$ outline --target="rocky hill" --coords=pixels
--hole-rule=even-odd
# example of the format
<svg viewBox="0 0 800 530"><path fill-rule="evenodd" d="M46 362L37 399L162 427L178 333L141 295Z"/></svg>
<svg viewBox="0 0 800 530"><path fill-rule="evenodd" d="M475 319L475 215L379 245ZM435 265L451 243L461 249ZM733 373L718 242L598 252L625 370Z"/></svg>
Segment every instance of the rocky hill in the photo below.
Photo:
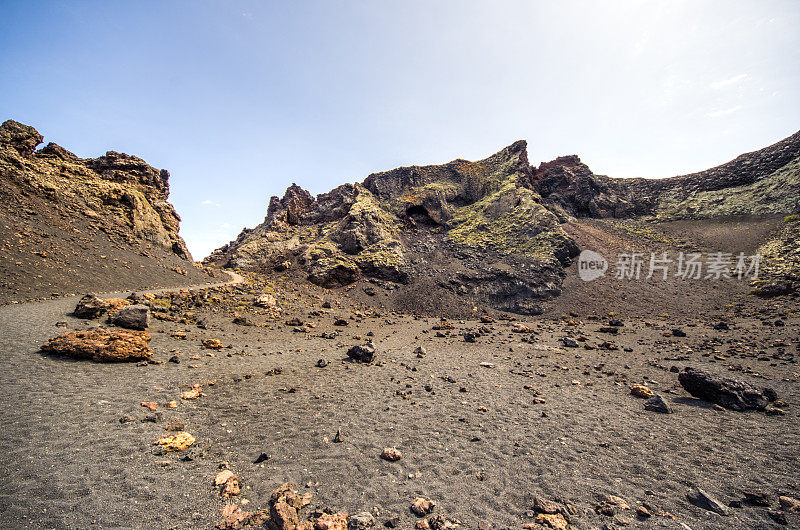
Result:
<svg viewBox="0 0 800 530"><path fill-rule="evenodd" d="M32 127L9 120L0 125L0 199L3 205L0 215L0 246L3 258L0 262L0 302L90 290L104 290L134 286L177 285L189 279L207 279L207 275L192 266L190 253L179 233L180 218L169 201L169 172L152 167L137 157L111 151L97 158L82 159L53 142L36 151L44 138Z"/></svg>
<svg viewBox="0 0 800 530"><path fill-rule="evenodd" d="M264 223L241 232L237 239L212 253L205 261L220 266L259 270L295 268L317 286L332 287L348 285L363 277L397 283L399 305L421 310L461 303L462 307L484 304L503 310L526 314L540 312L540 302L560 294L565 269L580 250L564 226L577 218L633 218L654 221L762 214L790 214L800 211L800 132L778 143L703 172L666 179L615 179L594 174L577 156L566 156L534 167L529 164L525 141L519 141L481 161L456 160L442 165L404 167L368 176L361 184L346 184L315 198L297 185L292 185L281 199L272 196Z"/></svg>
<svg viewBox="0 0 800 530"><path fill-rule="evenodd" d="M792 213L800 211L800 131L784 140L758 151L742 155L727 163L701 172L664 179L617 179L595 174L576 156L561 157L551 162L543 163L533 171L536 189L553 210L577 217L618 218L649 216L662 220L677 219L699 219L733 215Z"/></svg>

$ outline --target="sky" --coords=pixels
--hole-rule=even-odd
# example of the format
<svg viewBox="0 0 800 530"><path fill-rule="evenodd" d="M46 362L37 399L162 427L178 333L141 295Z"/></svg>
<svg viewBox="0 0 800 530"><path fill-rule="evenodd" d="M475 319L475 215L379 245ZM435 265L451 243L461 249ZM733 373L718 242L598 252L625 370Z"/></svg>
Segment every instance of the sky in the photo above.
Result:
<svg viewBox="0 0 800 530"><path fill-rule="evenodd" d="M800 2L793 0L546 1L526 0L244 1L226 0L109 2L2 0L0 4L0 121L11 118L36 127L40 134L83 157L95 157L112 150L134 154L171 173L171 200L182 217L181 232L196 260L264 220L270 195L281 195L293 181L317 195L345 182L361 181L370 173L405 165L443 163L458 158L481 159L520 139L527 139L531 164L575 153L596 173L617 177L666 177L702 170L771 144L800 129Z"/></svg>

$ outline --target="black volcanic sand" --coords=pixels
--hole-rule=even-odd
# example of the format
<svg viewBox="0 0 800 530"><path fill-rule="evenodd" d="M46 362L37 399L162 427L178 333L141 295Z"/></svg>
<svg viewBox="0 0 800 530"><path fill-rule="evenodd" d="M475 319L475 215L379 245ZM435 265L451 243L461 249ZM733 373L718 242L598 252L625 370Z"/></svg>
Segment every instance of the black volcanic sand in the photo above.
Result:
<svg viewBox="0 0 800 530"><path fill-rule="evenodd" d="M691 505L685 498L690 487L699 486L725 503L742 499L745 491L763 491L776 509L778 494L800 497L800 369L797 365L800 324L796 299L762 300L736 295L741 286L725 283L715 289L731 302L707 313L662 314L657 304L647 314L625 315L618 336L597 332L609 319L608 311L626 306L616 297L596 321L587 316L598 309L573 302L569 318L557 313L523 319L536 333L511 333L512 322L497 319L475 343L464 342L463 333L485 324L453 320L454 329L435 334L439 319L370 310L362 300L363 287L376 286L378 295L364 299L375 307L392 293L364 280L353 288L326 292L311 286L296 286L283 274L264 279L250 275L246 284L211 290L220 301L195 311L208 321L208 329L156 320L150 329L156 365L100 364L42 355L37 346L63 330L54 324L64 320L71 330L99 325L68 317L77 297L0 307L1 411L0 463L5 479L0 494L0 522L8 528L211 528L219 519L226 502L246 503L244 510L266 509L272 490L287 480L314 494L312 505L350 512L375 511L380 526L390 510L401 514L401 528L412 528L416 519L408 510L412 498L423 495L437 502L436 512L461 521L463 528L518 528L531 521L534 496L571 503L577 510L574 528L600 528L604 525L675 528L782 528L769 517L768 508L746 505L723 517ZM776 389L786 416L721 410L687 395L670 369L691 366ZM184 453L154 454L152 442L166 433L164 425L177 417L198 441ZM593 511L603 493L621 496L634 510L644 502L661 515L643 521L630 510L609 518ZM224 501L211 484L222 462L227 462L242 484L240 497ZM650 413L628 388L641 382L664 396L675 414ZM279 321L270 321L250 301L270 284L285 312ZM372 331L378 362L365 366L344 360L349 345L362 343ZM618 350L563 348L560 338L583 335L591 347L613 340ZM179 399L180 393L199 382L205 395L191 402ZM156 423L140 421L151 413L140 402L156 401L162 414ZM200 348L201 339L218 338L227 347L215 353ZM263 327L232 325L234 310L261 323ZM384 447L396 447L405 455L396 463L379 457ZM294 316L315 325L300 333L283 323ZM722 317L731 325L728 331L716 331L711 326ZM421 344L429 352L421 359L412 350ZM170 332L186 329L186 339L171 338ZM350 322L345 328L332 325L339 316ZM687 337L665 336L679 326ZM800 515L788 514L790 525L800 525ZM171 399L181 402L177 409L162 408ZM271 456L265 463L252 463L263 452ZM133 415L137 422L119 423L123 415ZM336 339L323 339L321 333L337 331ZM180 365L165 361L177 352ZM320 358L330 362L324 369L315 366ZM332 443L339 429L343 443ZM333 308L322 308L323 295Z"/></svg>

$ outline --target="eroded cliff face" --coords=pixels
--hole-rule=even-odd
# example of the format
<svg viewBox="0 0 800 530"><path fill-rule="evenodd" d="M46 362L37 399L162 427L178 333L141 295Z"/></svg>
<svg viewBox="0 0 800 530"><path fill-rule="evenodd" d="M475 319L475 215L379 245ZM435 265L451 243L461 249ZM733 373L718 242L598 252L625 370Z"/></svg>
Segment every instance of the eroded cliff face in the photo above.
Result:
<svg viewBox="0 0 800 530"><path fill-rule="evenodd" d="M243 231L236 240L214 252L206 261L219 265L264 270L279 266L287 260L304 271L311 282L327 287L347 285L364 276L405 284L428 285L506 310L527 313L538 312L538 302L559 294L564 266L579 251L570 237L563 231L556 216L541 204L541 196L533 189L525 142L520 141L481 161L456 160L444 165L405 167L368 176L362 184L346 184L315 198L293 184L282 198L272 197L265 221L254 229Z"/></svg>
<svg viewBox="0 0 800 530"><path fill-rule="evenodd" d="M175 254L184 260L191 261L191 257L179 231L180 218L172 205L167 201L169 193L169 171L155 169L137 157L112 151L93 159L82 159L54 143L49 143L39 151L35 150L44 138L32 127L9 120L0 125L0 179L8 186L14 185L23 193L37 195L58 206L66 213L87 218L101 230L112 232L127 241L141 240L150 242Z"/></svg>

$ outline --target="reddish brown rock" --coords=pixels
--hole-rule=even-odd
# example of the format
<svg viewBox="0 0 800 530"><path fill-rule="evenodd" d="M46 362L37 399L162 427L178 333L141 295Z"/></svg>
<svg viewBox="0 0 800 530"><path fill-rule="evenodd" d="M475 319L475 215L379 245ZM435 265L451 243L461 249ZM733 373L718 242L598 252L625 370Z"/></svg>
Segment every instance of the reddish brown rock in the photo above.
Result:
<svg viewBox="0 0 800 530"><path fill-rule="evenodd" d="M348 526L348 515L340 512L333 514L324 514L315 521L314 530L347 530Z"/></svg>
<svg viewBox="0 0 800 530"><path fill-rule="evenodd" d="M435 503L429 499L418 497L413 500L410 508L411 512L420 517L422 517L432 512L435 507Z"/></svg>
<svg viewBox="0 0 800 530"><path fill-rule="evenodd" d="M97 362L133 362L150 359L152 352L148 344L152 337L146 332L96 329L88 331L70 331L51 339L40 349L45 352L81 359L90 359Z"/></svg>

